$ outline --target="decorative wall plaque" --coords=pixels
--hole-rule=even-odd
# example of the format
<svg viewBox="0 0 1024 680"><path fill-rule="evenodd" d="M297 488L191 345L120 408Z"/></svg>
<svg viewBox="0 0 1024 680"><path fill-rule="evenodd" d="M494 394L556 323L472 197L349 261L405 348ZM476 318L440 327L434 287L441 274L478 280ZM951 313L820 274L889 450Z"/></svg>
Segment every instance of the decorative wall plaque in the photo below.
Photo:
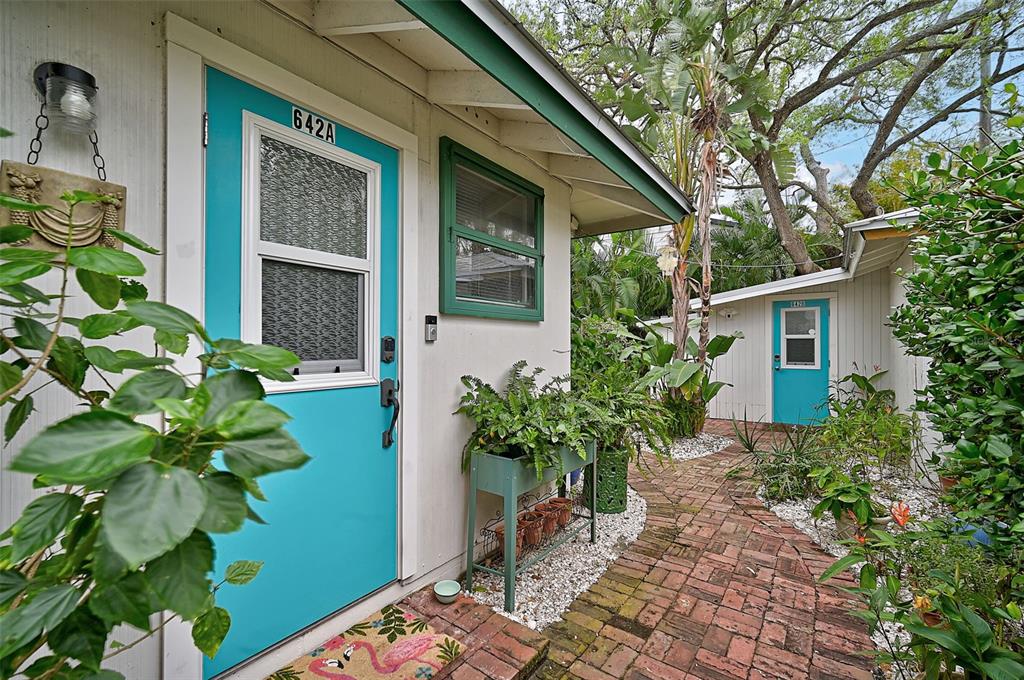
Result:
<svg viewBox="0 0 1024 680"><path fill-rule="evenodd" d="M41 249L62 250L67 242L69 229L66 216L62 212L68 207L59 197L67 191L80 190L111 197L114 202L99 204L77 204L74 213L74 222L71 226L71 246L101 245L116 248L122 248L122 241L104 234L105 229L124 229L125 186L62 171L8 160L4 160L0 166L0 191L25 201L54 206L42 211L29 211L9 210L0 206L0 225L17 224L32 227L37 233L19 244Z"/></svg>

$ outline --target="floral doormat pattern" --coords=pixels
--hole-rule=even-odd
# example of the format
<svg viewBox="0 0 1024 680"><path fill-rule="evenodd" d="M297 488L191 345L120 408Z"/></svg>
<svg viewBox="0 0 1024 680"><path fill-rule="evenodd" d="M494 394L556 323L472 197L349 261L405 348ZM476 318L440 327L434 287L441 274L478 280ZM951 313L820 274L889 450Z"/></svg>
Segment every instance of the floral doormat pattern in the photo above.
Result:
<svg viewBox="0 0 1024 680"><path fill-rule="evenodd" d="M335 680L421 680L433 678L441 669L460 655L463 650L461 643L446 635L438 633L423 620L392 605L388 605L376 613L269 676L266 680L319 680L326 677Z"/></svg>

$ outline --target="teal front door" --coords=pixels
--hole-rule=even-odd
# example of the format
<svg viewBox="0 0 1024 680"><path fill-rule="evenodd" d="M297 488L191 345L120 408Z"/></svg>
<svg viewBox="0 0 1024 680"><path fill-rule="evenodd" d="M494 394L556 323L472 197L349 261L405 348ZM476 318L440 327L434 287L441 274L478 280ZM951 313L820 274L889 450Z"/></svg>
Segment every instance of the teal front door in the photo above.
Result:
<svg viewBox="0 0 1024 680"><path fill-rule="evenodd" d="M216 675L397 579L397 444L384 436L392 420L392 406L382 407L382 382L397 381L395 339L398 332L398 151L324 116L212 68L206 68L208 143L206 150L205 322L212 337L235 337L289 348L302 360L291 383L267 383L270 401L294 417L287 427L312 458L303 468L260 479L267 502L253 502L254 510L266 523L249 522L237 533L216 536L215 576L222 579L226 565L240 559L264 561L262 572L248 586L222 586L216 600L231 613L232 627L216 658L204 660L204 677Z"/></svg>
<svg viewBox="0 0 1024 680"><path fill-rule="evenodd" d="M806 425L820 422L827 414L827 401L829 390L829 299L801 299L772 302L773 327L772 350L773 422Z"/></svg>

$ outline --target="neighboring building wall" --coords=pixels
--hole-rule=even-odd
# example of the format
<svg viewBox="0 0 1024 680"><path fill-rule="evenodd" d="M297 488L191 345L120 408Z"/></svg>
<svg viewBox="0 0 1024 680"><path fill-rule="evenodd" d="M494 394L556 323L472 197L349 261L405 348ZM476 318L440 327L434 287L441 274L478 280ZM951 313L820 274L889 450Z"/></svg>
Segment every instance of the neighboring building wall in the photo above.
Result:
<svg viewBox="0 0 1024 680"><path fill-rule="evenodd" d="M916 391L924 388L927 384L927 373L929 362L927 358L908 355L902 343L894 337L892 342L891 375L891 385L895 392L897 406L905 412L910 413L913 409L917 398ZM906 302L906 292L900 272L911 271L914 267L910 248L890 266L890 312ZM922 416L921 447L918 453L918 461L924 469L923 462L931 453L941 448L940 435L930 428L927 419Z"/></svg>
<svg viewBox="0 0 1024 680"><path fill-rule="evenodd" d="M743 338L736 341L729 353L715 361L715 378L729 383L711 403L710 416L716 418L741 418L771 420L769 409L771 382L771 367L769 352L772 331L770 304L765 296L740 301L720 304L713 309L710 328L712 335L742 332ZM890 308L889 272L884 269L862 275L852 280L800 289L780 294L777 299L815 293L836 293L836 299L829 311L834 321L837 365L831 368L833 377L840 378L854 371L862 373L891 368L891 334L883 327ZM727 319L720 310L732 308L737 313ZM888 374L882 384L889 385ZM672 338L670 328L666 336Z"/></svg>
<svg viewBox="0 0 1024 680"><path fill-rule="evenodd" d="M465 538L466 478L460 471L461 450L469 431L466 420L452 415L463 391L458 378L465 373L500 383L507 368L518 358L546 368L552 376L569 370L569 189L525 156L513 152L402 87L376 69L324 41L268 7L255 2L101 2L79 3L1 2L0 7L0 125L16 132L16 137L0 139L0 157L24 160L39 105L30 77L41 60L67 61L91 71L99 81L99 138L110 180L128 185L127 228L159 248L165 243L164 153L165 89L164 12L171 11L419 136L419 292L404 316L421 325L424 315L438 312L438 137L449 136L545 188L545 321L538 323L441 316L438 342L421 347L422 369L419 394L402 393L406 409L419 409L419 432L403 432L404 454L418 456L420 476L417 497L407 499L417 510L418 568L414 580L387 593L394 597L430 578L459 574ZM85 138L61 137L52 127L44 135L40 164L92 176L91 150ZM37 414L1 455L3 466L41 427L75 409L74 400L59 391L46 390L36 395ZM0 476L0 522L5 528L34 496L29 477L4 470ZM118 656L111 666L131 678L159 678L161 647L156 639ZM281 648L267 664L267 672L318 642L345 627L331 622ZM149 273L143 278L154 300L164 298L165 271L160 257L143 255ZM118 342L144 350L150 345L145 334L134 334ZM72 302L68 314L78 317L91 306L81 298ZM480 508L480 517L485 520L498 509L497 502ZM121 642L130 643L137 632L116 635Z"/></svg>

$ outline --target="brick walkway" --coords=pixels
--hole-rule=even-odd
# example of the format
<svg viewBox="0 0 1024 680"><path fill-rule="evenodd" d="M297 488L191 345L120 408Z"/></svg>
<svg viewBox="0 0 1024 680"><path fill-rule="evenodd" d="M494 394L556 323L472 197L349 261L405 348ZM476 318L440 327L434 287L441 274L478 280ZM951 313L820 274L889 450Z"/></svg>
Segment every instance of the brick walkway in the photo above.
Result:
<svg viewBox="0 0 1024 680"><path fill-rule="evenodd" d="M863 624L848 614L851 605L844 593L815 580L834 561L800 532L767 511L754 496L752 482L725 477L742 453L736 444L721 453L687 462L671 462L654 467L647 478L632 470L630 483L648 502L647 524L641 536L588 591L580 595L563 618L542 633L551 641L546 660L533 677L544 680L558 678L654 680L752 680L845 679L870 680L873 663L858 652L872 647ZM709 421L707 432L733 435L728 422Z"/></svg>
<svg viewBox="0 0 1024 680"><path fill-rule="evenodd" d="M862 623L848 614L851 604L842 592L815 580L834 561L800 532L768 512L754 496L752 482L725 477L743 454L737 444L720 453L687 462L654 463L646 478L632 468L630 483L648 502L647 523L640 536L590 589L580 595L561 619L539 634L511 621L466 596L447 606L436 603L428 586L399 604L425 617L438 630L457 637L467 648L463 655L438 675L453 680L609 680L616 677L631 680L871 680L872 663L858 652L872 647ZM710 420L706 431L732 436L729 423Z"/></svg>

